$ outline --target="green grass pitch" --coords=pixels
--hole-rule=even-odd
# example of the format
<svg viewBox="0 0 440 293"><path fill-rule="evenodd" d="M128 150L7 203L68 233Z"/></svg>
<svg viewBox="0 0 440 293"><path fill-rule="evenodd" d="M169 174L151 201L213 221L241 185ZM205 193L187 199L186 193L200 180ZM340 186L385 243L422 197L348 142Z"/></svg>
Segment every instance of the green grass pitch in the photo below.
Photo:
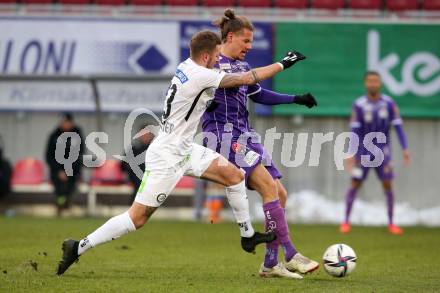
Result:
<svg viewBox="0 0 440 293"><path fill-rule="evenodd" d="M326 247L335 243L345 243L353 247L358 256L357 267L353 274L341 279L329 276L321 269L302 280L260 279L257 272L263 258L264 248L259 246L255 255L246 253L240 249L238 228L233 223L213 224L152 221L140 230L117 240L89 251L61 277L55 275L56 264L61 254L60 245L63 239L70 237L78 238L90 232L103 223L106 219L46 219L17 217L13 218L0 218L0 292L440 292L440 229L416 227L406 229L403 236L389 235L383 227L355 227L350 235L339 235L336 226L318 225L290 225L293 241L303 254L320 261Z"/></svg>

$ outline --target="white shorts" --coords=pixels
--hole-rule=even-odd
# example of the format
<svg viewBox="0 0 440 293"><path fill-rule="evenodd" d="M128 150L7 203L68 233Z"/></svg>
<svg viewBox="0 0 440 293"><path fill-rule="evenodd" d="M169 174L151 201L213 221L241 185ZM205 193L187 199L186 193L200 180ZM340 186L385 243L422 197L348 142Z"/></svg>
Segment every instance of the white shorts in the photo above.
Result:
<svg viewBox="0 0 440 293"><path fill-rule="evenodd" d="M215 159L220 158L219 154L210 149L197 144L193 142L191 155L181 156L171 167L165 152L157 153L158 151L147 152L146 159L146 165L144 175L136 196L135 201L141 204L152 207L159 207L167 198L181 178L185 175L196 177L200 177ZM174 160L175 156L171 156Z"/></svg>

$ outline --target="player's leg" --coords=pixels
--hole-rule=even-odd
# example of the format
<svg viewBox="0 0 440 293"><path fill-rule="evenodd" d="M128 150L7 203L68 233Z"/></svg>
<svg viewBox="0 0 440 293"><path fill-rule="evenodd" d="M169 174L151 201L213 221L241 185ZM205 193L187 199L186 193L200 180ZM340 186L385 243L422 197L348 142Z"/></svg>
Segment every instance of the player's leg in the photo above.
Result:
<svg viewBox="0 0 440 293"><path fill-rule="evenodd" d="M403 229L394 224L394 194L392 186L392 181L394 177L393 170L390 161L376 168L376 172L378 176L382 183L383 188L386 199L387 210L388 220L388 231L392 234L399 235L403 234Z"/></svg>
<svg viewBox="0 0 440 293"><path fill-rule="evenodd" d="M254 167L248 177L248 186L260 193L263 199L263 208L265 216L265 223L266 231L274 231L280 243L284 250L287 259L290 261L297 252L295 248L290 240L288 228L283 209L278 198L277 184L267 169L260 163L255 168ZM302 277L295 273L288 271L284 265L278 262L277 256L268 249L267 247L264 261L260 268L259 273L260 277L279 277L297 279L301 279Z"/></svg>
<svg viewBox="0 0 440 293"><path fill-rule="evenodd" d="M272 242L266 244L266 250L265 255L264 264L267 268L274 267L278 262L278 249L281 244L279 238L278 238ZM287 192L283 185L282 184L279 179L276 179L275 181L277 185L278 196L280 200L280 203L283 209L285 209L285 205L287 198ZM268 227L266 227L266 232L268 229Z"/></svg>
<svg viewBox="0 0 440 293"><path fill-rule="evenodd" d="M291 271L297 271L303 273L307 273L312 272L319 268L319 263L308 258L303 256L299 251L290 261L286 263L286 268ZM278 195L282 206L285 213L285 209L287 198L287 191L281 181L277 178L275 180L277 184ZM273 164L267 167L272 176L276 178L276 173L272 169L276 169ZM286 220L287 223L287 217Z"/></svg>
<svg viewBox="0 0 440 293"><path fill-rule="evenodd" d="M63 274L70 266L74 262L83 254L90 249L99 245L116 239L128 233L136 230L142 227L154 212L165 200L182 176L182 172L177 172L173 167L166 170L146 170L144 174L143 180L135 200L129 210L119 215L113 217L97 229L79 241L68 239L63 242L62 246L63 254L62 259L59 263L57 273L59 275Z"/></svg>
<svg viewBox="0 0 440 293"><path fill-rule="evenodd" d="M361 166L359 163L357 166L353 168L352 172L352 176L350 186L346 193L345 198L345 215L343 223L340 226L339 231L344 234L349 233L351 230L350 221L350 217L354 201L358 192L361 187L363 182L366 178L368 174L369 168Z"/></svg>
<svg viewBox="0 0 440 293"><path fill-rule="evenodd" d="M198 177L212 181L226 186L226 195L233 212L235 218L240 227L241 241L242 248L248 252L253 252L256 245L260 243L273 241L276 235L272 233L259 233L254 231L251 223L249 211L249 205L247 197L243 172L236 167L219 154L207 148L194 143L190 161L191 165L186 171L186 175Z"/></svg>
<svg viewBox="0 0 440 293"><path fill-rule="evenodd" d="M275 179L275 181L277 185L278 197L280 201L281 206L285 209L286 204L287 200L287 191L286 189L280 180L281 179Z"/></svg>

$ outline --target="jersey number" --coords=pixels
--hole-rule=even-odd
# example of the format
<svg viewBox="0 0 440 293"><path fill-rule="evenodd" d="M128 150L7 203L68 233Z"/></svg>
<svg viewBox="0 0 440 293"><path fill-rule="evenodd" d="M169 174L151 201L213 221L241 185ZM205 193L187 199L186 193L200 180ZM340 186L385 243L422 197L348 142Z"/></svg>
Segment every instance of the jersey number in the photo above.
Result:
<svg viewBox="0 0 440 293"><path fill-rule="evenodd" d="M177 88L176 84L172 84L168 90L166 98L166 108L162 116L162 119L165 120L169 117L171 110L171 105L174 99L177 89Z"/></svg>

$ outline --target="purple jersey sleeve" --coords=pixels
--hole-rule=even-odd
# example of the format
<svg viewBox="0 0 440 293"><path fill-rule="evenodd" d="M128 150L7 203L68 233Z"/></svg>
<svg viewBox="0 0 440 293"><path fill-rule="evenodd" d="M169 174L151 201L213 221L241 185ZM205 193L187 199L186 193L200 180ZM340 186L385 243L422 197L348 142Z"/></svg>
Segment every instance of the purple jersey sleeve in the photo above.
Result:
<svg viewBox="0 0 440 293"><path fill-rule="evenodd" d="M405 133L403 129L403 122L400 116L399 110L397 106L393 101L391 104L392 109L391 110L391 115L392 119L391 123L394 125L399 140L400 146L401 144L402 149L406 150L408 147L407 139Z"/></svg>
<svg viewBox="0 0 440 293"><path fill-rule="evenodd" d="M289 104L293 102L294 100L294 96L290 95L277 93L260 87L260 88L253 92L249 92L249 88L248 90L248 94L247 96L255 102L261 104L268 105Z"/></svg>
<svg viewBox="0 0 440 293"><path fill-rule="evenodd" d="M259 83L249 86L247 92L247 97L251 99L256 103L267 105L289 104L293 102L295 96L284 94L282 94L265 89L261 87ZM247 63L247 71L251 70L251 67Z"/></svg>
<svg viewBox="0 0 440 293"><path fill-rule="evenodd" d="M361 109L355 104L357 103L353 103L352 109L352 113L350 122L351 134L352 138L351 139L352 141L354 136L358 136L357 137L359 141L361 138L362 132ZM349 148L349 153L354 155L357 151L357 146L356 148L354 143L350 143ZM361 143L360 140L359 143Z"/></svg>

